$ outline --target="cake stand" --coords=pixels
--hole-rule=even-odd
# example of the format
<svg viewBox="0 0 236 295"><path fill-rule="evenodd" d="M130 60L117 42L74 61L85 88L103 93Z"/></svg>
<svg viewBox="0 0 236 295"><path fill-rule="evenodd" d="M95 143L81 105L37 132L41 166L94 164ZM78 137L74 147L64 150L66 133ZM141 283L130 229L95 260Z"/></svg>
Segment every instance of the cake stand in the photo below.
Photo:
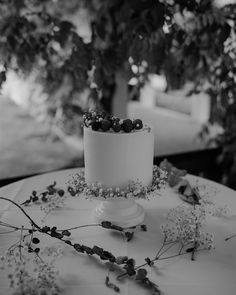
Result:
<svg viewBox="0 0 236 295"><path fill-rule="evenodd" d="M144 209L141 205L136 203L134 199L132 198L117 197L117 198L100 199L100 202L93 212L95 218L100 221L109 221L113 224L123 227L132 227L140 224L143 222L145 214Z"/></svg>
<svg viewBox="0 0 236 295"><path fill-rule="evenodd" d="M117 188L103 188L100 183L88 184L85 179L85 174L83 169L73 175L69 182L71 186L77 194L83 194L87 198L99 202L93 211L93 216L100 221L109 221L113 224L123 227L131 227L139 225L143 222L145 214L144 209L136 200L141 199L147 199L161 189L166 184L166 173L164 172L154 164L153 169L153 177L152 182L149 186L145 186L140 182L131 182L124 190Z"/></svg>

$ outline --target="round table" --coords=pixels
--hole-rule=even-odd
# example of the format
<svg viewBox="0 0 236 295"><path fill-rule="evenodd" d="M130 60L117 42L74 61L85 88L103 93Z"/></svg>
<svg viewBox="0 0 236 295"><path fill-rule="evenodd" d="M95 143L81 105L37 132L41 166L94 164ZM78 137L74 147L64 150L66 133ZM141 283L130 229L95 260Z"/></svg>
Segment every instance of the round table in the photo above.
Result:
<svg viewBox="0 0 236 295"><path fill-rule="evenodd" d="M228 215L217 217L211 217L207 222L207 227L214 235L214 248L209 251L204 251L197 253L195 262L190 259L191 255L184 255L157 262L156 267L147 267L150 279L159 285L161 291L167 295L197 295L201 294L208 295L234 295L236 288L236 237L225 242L225 238L236 233L236 192L224 186L202 178L187 175L187 179L193 184L204 186L207 193L217 206L228 206ZM110 251L116 256L126 256L135 258L137 265L145 263L145 258L154 256L162 244L163 236L159 227L165 220L168 210L184 203L172 188L167 187L159 193L147 200L136 201L143 206L146 213L144 223L147 227L147 231L136 230L133 239L128 243L120 233L99 227L89 227L81 228L72 232L72 241L92 247L96 245ZM104 262L93 256L78 253L69 246L63 243L63 255L56 260L56 266L59 271L60 284L62 288L62 294L72 295L76 294L89 295L97 295L114 294L114 290L107 287L104 282L107 274L107 267ZM55 225L61 229L94 223L92 211L97 204L97 200L88 200L82 196L74 197L68 196L63 207L53 212L42 221L44 214L40 209L39 204L26 207L26 211L40 226L47 225L51 227ZM27 199L31 194L32 190L40 190L56 181L59 187L66 188L68 179L79 169L67 169L30 178L9 185L0 189L0 197L7 197L19 203ZM19 209L5 201L0 200L0 220L13 225L29 227L29 222ZM116 279L117 273L110 272L110 279L120 287L120 294L128 295L151 294L149 290L144 289L141 285L134 281L127 279L117 282ZM13 243L19 239L19 232L0 235L0 256ZM14 294L9 285L7 270L0 270L0 295ZM41 244L46 243L59 245L60 241L51 238L46 241L42 239ZM0 227L0 232L7 229Z"/></svg>

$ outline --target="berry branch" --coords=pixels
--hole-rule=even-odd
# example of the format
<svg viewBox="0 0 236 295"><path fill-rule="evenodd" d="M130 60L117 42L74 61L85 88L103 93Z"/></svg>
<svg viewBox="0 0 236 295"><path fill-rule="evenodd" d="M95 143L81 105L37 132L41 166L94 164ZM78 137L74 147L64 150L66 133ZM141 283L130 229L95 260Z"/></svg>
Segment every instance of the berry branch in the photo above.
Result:
<svg viewBox="0 0 236 295"><path fill-rule="evenodd" d="M20 205L8 198L0 197L0 200L4 200L9 202L21 210L21 211L30 222L31 228L16 226L0 221L0 225L10 230L0 234L17 231L20 232L20 240L9 247L7 251L8 256L14 256L11 259L11 264L15 264L18 258L21 262L21 271L16 272L20 279L18 283L22 285L22 290L26 293L19 294L32 294L25 289L30 276L25 270L27 260L25 253L32 253L35 257L39 265L38 271L42 273L46 264L39 253L43 253L40 244L40 239L37 234L44 234L62 243L71 247L78 253L86 254L90 256L96 256L101 262L105 261L108 268L123 272L117 276L118 281L128 276L128 278L142 284L149 289L156 295L161 293L159 286L150 280L148 276L148 271L145 267L152 267L159 261L170 259L185 255L189 255L193 261L197 252L204 250L210 250L213 246L213 235L203 231L203 229L207 216L219 216L223 211L215 208L213 202L207 202L200 198L193 202L187 201L188 204L184 203L170 210L166 218L166 223L161 225L161 230L164 238L162 244L153 258L146 257L144 263L137 265L134 258L125 256L120 256L116 257L113 253L96 245L91 247L78 243L73 243L71 237L72 231L97 226L109 230L114 230L119 232L125 236L127 241L132 240L135 229L147 230L146 225L124 228L111 223L110 221L103 221L99 223L80 225L62 229L59 229L55 226L50 227L46 225L40 227L28 213L22 208L32 203L39 204L48 202L48 199L43 201L42 197L53 198L54 194L58 194L59 190L54 183L40 192L33 191L29 199ZM105 285L119 293L119 287L110 280L109 271L105 279ZM46 276L40 275L43 281L48 282ZM55 282L52 285L54 289L57 289ZM53 263L48 269L54 269ZM65 195L64 190L59 194ZM52 280L56 280L56 273ZM12 275L9 279L13 282ZM176 249L173 254L173 248ZM234 237L234 235L226 239ZM181 185L183 183L181 178Z"/></svg>

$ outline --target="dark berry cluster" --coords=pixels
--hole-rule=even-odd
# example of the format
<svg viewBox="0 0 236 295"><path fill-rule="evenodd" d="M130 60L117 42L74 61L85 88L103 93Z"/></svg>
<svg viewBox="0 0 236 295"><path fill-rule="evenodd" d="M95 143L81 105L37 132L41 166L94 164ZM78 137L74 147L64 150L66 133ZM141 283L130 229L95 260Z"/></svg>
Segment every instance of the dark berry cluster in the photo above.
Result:
<svg viewBox="0 0 236 295"><path fill-rule="evenodd" d="M54 183L49 185L48 187L43 190L38 192L35 190L34 189L28 199L27 199L20 205L29 205L35 203L46 203L50 201L55 195L58 195L59 197L63 197L65 193L65 191L64 190L57 187L56 188L56 183L54 180Z"/></svg>
<svg viewBox="0 0 236 295"><path fill-rule="evenodd" d="M93 110L90 110L84 114L83 117L84 126L89 127L91 126L92 130L96 131L100 130L105 132L111 130L112 130L117 133L121 131L128 133L132 131L133 130L139 130L143 128L143 125L142 120L138 119L133 120L133 121L130 119L126 119L122 120L117 117L108 115L104 112L97 112Z"/></svg>

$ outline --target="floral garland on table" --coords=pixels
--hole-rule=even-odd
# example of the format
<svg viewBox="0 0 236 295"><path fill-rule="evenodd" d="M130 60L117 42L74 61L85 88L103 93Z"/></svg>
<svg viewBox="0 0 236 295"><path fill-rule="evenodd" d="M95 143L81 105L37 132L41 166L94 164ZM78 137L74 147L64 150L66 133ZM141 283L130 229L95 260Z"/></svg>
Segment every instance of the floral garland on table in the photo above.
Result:
<svg viewBox="0 0 236 295"><path fill-rule="evenodd" d="M53 197L65 199L66 191L56 187L56 183L49 185L46 189L39 192L33 191L31 196L24 202L20 205L11 200L1 197L0 198L8 201L21 210L28 220L30 225L29 228L11 225L0 221L0 226L8 229L4 233L15 232L20 232L19 240L8 248L0 260L2 270L6 268L10 270L8 277L10 281L10 286L14 288L13 295L22 295L26 294L33 295L53 295L60 294L60 287L58 283L58 273L55 267L55 261L59 258L66 247L72 247L75 252L92 256L96 256L101 262L105 262L108 268L108 272L104 280L106 286L116 292L120 292L120 287L116 284L121 280L127 278L131 279L149 289L153 295L157 295L161 294L161 289L157 284L149 279L148 271L148 267L152 267L157 265L158 261L164 260L183 255L190 255L191 260L195 260L196 253L200 251L213 249L213 234L206 232L204 227L208 216L220 216L226 213L224 210L217 210L217 208L212 202L206 201L198 191L197 195L198 199L191 194L196 194L197 190L190 191L188 185L181 176L176 182L174 186L179 195L187 195L183 199L184 203L170 210L167 215L165 223L161 225L161 231L163 235L163 240L161 245L153 257L146 257L143 263L138 266L134 257L121 256L117 257L109 251L96 245L92 247L78 243L73 241L72 232L81 228L95 226L99 226L108 230L118 231L126 237L128 242L132 240L135 229L140 229L147 232L147 225L143 225L127 229L113 224L107 220L97 224L79 225L72 228L64 229L59 229L55 226L41 226L34 221L23 208L31 204L53 203ZM60 242L64 247L64 249L53 246L44 248L41 244L41 235L45 235ZM110 278L110 273L118 271L123 273L117 275L117 283L112 282ZM79 193L69 186L68 190L73 197ZM173 173L173 166L166 177L174 176L175 172L180 175L178 170ZM87 186L78 186L78 182L76 188L80 188L82 193ZM29 266L31 260L35 266L31 272Z"/></svg>
<svg viewBox="0 0 236 295"><path fill-rule="evenodd" d="M94 183L90 185L86 183L84 170L79 171L79 172L74 174L68 183L69 185L69 191L75 195L78 194L83 193L86 197L91 198L105 198L103 199L112 198L121 198L119 197L128 198L132 197L136 198L140 198L144 199L155 193L165 186L167 177L167 172L159 168L158 166L154 165L153 168L153 179L152 184L148 186L144 186L141 182L137 181L133 181L129 184L125 190L121 190L120 188L102 188L101 183Z"/></svg>

